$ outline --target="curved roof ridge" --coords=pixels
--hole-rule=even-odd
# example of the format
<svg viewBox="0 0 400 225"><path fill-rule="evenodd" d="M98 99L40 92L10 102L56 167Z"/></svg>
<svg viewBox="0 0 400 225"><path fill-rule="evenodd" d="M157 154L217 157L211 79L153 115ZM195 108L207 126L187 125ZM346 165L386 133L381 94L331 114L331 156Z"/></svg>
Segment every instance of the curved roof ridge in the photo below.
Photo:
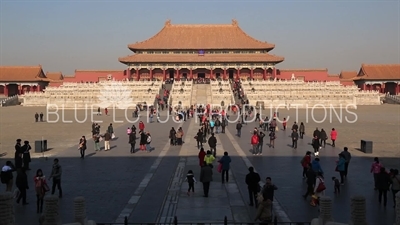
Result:
<svg viewBox="0 0 400 225"><path fill-rule="evenodd" d="M235 29L237 29L247 37L253 40L254 41L261 43L265 43L273 45L275 48L275 44L268 43L267 41L262 41L255 38L249 35L238 25L234 26L236 25L231 25L237 28Z"/></svg>
<svg viewBox="0 0 400 225"><path fill-rule="evenodd" d="M132 48L129 46L134 45L148 42L152 40L161 34L167 27L171 26L169 23L169 25L166 23L161 30L151 37L143 41L138 42L138 41L132 44L128 44L128 48Z"/></svg>

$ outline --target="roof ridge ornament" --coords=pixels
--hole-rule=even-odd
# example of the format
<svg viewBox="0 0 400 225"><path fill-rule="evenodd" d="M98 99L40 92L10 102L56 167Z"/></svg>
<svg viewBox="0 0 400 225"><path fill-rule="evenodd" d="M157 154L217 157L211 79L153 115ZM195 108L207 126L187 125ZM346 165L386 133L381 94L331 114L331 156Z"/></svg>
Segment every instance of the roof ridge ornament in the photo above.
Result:
<svg viewBox="0 0 400 225"><path fill-rule="evenodd" d="M171 26L171 20L169 19L165 22L165 26Z"/></svg>
<svg viewBox="0 0 400 225"><path fill-rule="evenodd" d="M234 26L238 26L238 21L236 19L232 19L232 25Z"/></svg>

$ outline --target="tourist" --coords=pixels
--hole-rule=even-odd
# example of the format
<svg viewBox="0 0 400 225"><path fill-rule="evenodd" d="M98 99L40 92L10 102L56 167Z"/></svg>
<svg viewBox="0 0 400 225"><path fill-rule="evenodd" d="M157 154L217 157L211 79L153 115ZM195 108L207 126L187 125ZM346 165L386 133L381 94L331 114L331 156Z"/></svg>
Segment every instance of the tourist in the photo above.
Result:
<svg viewBox="0 0 400 225"><path fill-rule="evenodd" d="M315 207L315 206L319 205L319 201L320 197L321 197L325 195L325 191L326 187L324 181L323 175L321 172L317 172L316 181L314 189L314 193L311 200L310 204Z"/></svg>
<svg viewBox="0 0 400 225"><path fill-rule="evenodd" d="M101 115L101 110L99 106L97 110L97 115Z"/></svg>
<svg viewBox="0 0 400 225"><path fill-rule="evenodd" d="M271 131L269 135L270 139L269 147L272 148L270 147L274 148L274 144L276 137L276 135L274 131Z"/></svg>
<svg viewBox="0 0 400 225"><path fill-rule="evenodd" d="M51 194L54 195L55 191L56 186L57 187L59 191L59 198L62 198L61 178L62 174L62 168L60 164L59 165L59 160L56 158L54 161L51 174L49 178L49 180L52 179L52 190Z"/></svg>
<svg viewBox="0 0 400 225"><path fill-rule="evenodd" d="M36 203L37 207L37 213L42 213L43 209L43 203L44 197L46 192L49 191L49 187L48 186L44 175L41 169L38 169L34 178L35 187L35 191L37 199Z"/></svg>
<svg viewBox="0 0 400 225"><path fill-rule="evenodd" d="M146 150L147 138L147 136L145 132L141 130L140 129L139 135L140 133L140 150L142 151Z"/></svg>
<svg viewBox="0 0 400 225"><path fill-rule="evenodd" d="M139 123L139 129L140 131L144 131L145 127L144 123L141 121Z"/></svg>
<svg viewBox="0 0 400 225"><path fill-rule="evenodd" d="M203 148L203 134L201 129L199 129L197 133L195 138L197 142L197 147L198 149Z"/></svg>
<svg viewBox="0 0 400 225"><path fill-rule="evenodd" d="M222 182L223 184L226 180L227 184L229 181L229 172L228 174L230 167L231 159L229 155L228 156L228 152L224 152L224 156L218 161L222 166L221 174L222 178Z"/></svg>
<svg viewBox="0 0 400 225"><path fill-rule="evenodd" d="M272 201L270 200L265 200L263 199L259 204L257 209L257 213L255 219L255 221L262 221L258 224L261 225L268 225L272 224Z"/></svg>
<svg viewBox="0 0 400 225"><path fill-rule="evenodd" d="M266 182L261 191L262 195L264 200L270 200L272 203L274 200L274 194L275 190L278 190L277 186L272 183L272 179L271 177L267 177L266 180Z"/></svg>
<svg viewBox="0 0 400 225"><path fill-rule="evenodd" d="M216 150L217 140L214 134L215 133L211 133L211 137L208 140L208 144L210 148L210 150L215 158L216 156Z"/></svg>
<svg viewBox="0 0 400 225"><path fill-rule="evenodd" d="M212 118L209 122L210 128L210 133L214 133L215 122Z"/></svg>
<svg viewBox="0 0 400 225"><path fill-rule="evenodd" d="M238 137L241 137L241 133L242 125L240 122L241 121L239 121L236 126L237 134Z"/></svg>
<svg viewBox="0 0 400 225"><path fill-rule="evenodd" d="M108 116L108 109L106 108L103 110L105 111L105 115Z"/></svg>
<svg viewBox="0 0 400 225"><path fill-rule="evenodd" d="M129 143L131 146L130 151L131 155L133 153L135 153L136 136L136 130L132 130L130 134L129 135Z"/></svg>
<svg viewBox="0 0 400 225"><path fill-rule="evenodd" d="M315 156L319 156L320 143L318 137L319 136L314 136L313 141L312 139L312 144L314 151Z"/></svg>
<svg viewBox="0 0 400 225"><path fill-rule="evenodd" d="M345 164L345 168L344 177L347 178L349 164L351 160L351 155L348 151L348 148L346 147L344 147L344 151L341 152L341 153L344 157L346 161Z"/></svg>
<svg viewBox="0 0 400 225"><path fill-rule="evenodd" d="M213 156L211 151L208 150L206 153L206 156L204 158L204 165L210 165L208 166L213 167L213 162L215 161L215 157Z"/></svg>
<svg viewBox="0 0 400 225"><path fill-rule="evenodd" d="M40 121L43 122L43 119L44 115L42 111L39 116L40 117Z"/></svg>
<svg viewBox="0 0 400 225"><path fill-rule="evenodd" d="M311 163L308 164L308 169L306 174L307 182L306 180L307 186L307 190L303 197L305 200L308 196L312 196L314 192L314 188L316 181L316 172L314 171Z"/></svg>
<svg viewBox="0 0 400 225"><path fill-rule="evenodd" d="M108 129L105 134L102 136L104 139L104 147L105 151L109 151L110 149L110 141L112 140L112 136L110 132L109 131Z"/></svg>
<svg viewBox="0 0 400 225"><path fill-rule="evenodd" d="M302 159L301 161L301 165L303 169L303 173L302 174L303 178L307 178L307 172L309 168L309 166L311 162L311 152L309 151L307 151L305 155Z"/></svg>
<svg viewBox="0 0 400 225"><path fill-rule="evenodd" d="M86 136L82 136L79 141L79 147L78 149L80 150L81 158L84 158L85 154L85 150L87 149L87 141L85 137Z"/></svg>
<svg viewBox="0 0 400 225"><path fill-rule="evenodd" d="M383 166L379 161L379 159L380 158L376 157L375 156L374 161L371 166L370 172L373 173L374 181L374 190L377 190L377 175L380 173L381 169Z"/></svg>
<svg viewBox="0 0 400 225"><path fill-rule="evenodd" d="M98 134L93 135L94 146L94 150L96 151L100 151L101 150L100 147L100 141L102 140L102 136L101 138L100 134L96 133Z"/></svg>
<svg viewBox="0 0 400 225"><path fill-rule="evenodd" d="M228 118L222 117L221 126L221 130L222 128L221 133L225 133L225 129L228 124L227 119Z"/></svg>
<svg viewBox="0 0 400 225"><path fill-rule="evenodd" d="M23 205L27 205L26 196L27 191L25 190L29 189L28 183L28 179L25 168L23 168L19 170L16 177L16 187L17 187L19 191L19 195L16 201L18 205L22 198L22 203Z"/></svg>
<svg viewBox="0 0 400 225"><path fill-rule="evenodd" d="M262 155L263 147L263 142L265 135L264 133L260 131L259 133L258 131L258 138L259 142L257 147L258 151L258 155Z"/></svg>
<svg viewBox="0 0 400 225"><path fill-rule="evenodd" d="M18 153L23 153L23 151L21 149L22 146L21 143L22 140L21 139L17 139L16 141L15 148L15 158L18 158L16 157L20 154Z"/></svg>
<svg viewBox="0 0 400 225"><path fill-rule="evenodd" d="M282 125L283 125L283 129L285 132L287 125L287 123L286 118L283 118Z"/></svg>
<svg viewBox="0 0 400 225"><path fill-rule="evenodd" d="M205 164L201 169L200 178L200 183L201 181L203 183L203 187L204 197L208 197L209 196L209 192L210 184L213 179L213 175L212 166L209 164Z"/></svg>
<svg viewBox="0 0 400 225"><path fill-rule="evenodd" d="M170 145L176 145L176 132L174 127L172 127L169 133Z"/></svg>
<svg viewBox="0 0 400 225"><path fill-rule="evenodd" d="M151 152L152 148L151 146L152 138L150 133L148 132L145 134L147 135L146 144L146 150L147 152Z"/></svg>
<svg viewBox="0 0 400 225"><path fill-rule="evenodd" d="M15 167L12 163L11 161L7 161L5 165L2 168L0 178L1 176L1 183L5 184L6 186L6 192L10 192L12 191L13 181L13 172L15 171Z"/></svg>
<svg viewBox="0 0 400 225"><path fill-rule="evenodd" d="M312 162L311 164L312 166L312 170L317 173L321 173L323 175L324 173L320 164L320 160L319 158L315 158Z"/></svg>
<svg viewBox="0 0 400 225"><path fill-rule="evenodd" d="M250 167L248 168L249 172L246 176L245 181L248 187L249 196L250 204L248 205L253 206L255 202L255 207L258 207L257 196L258 192L260 191L260 187L259 183L261 179L258 173L254 172L254 168L252 167Z"/></svg>
<svg viewBox="0 0 400 225"><path fill-rule="evenodd" d="M219 133L219 129L221 125L221 121L217 118L215 121L215 125L216 133L218 134Z"/></svg>
<svg viewBox="0 0 400 225"><path fill-rule="evenodd" d="M340 187L341 185L339 179L335 178L337 177L332 177L332 181L334 182L334 193L336 194L340 194Z"/></svg>
<svg viewBox="0 0 400 225"><path fill-rule="evenodd" d="M323 146L325 149L326 144L326 140L328 139L327 135L324 129L321 129L319 139L320 137L320 146Z"/></svg>
<svg viewBox="0 0 400 225"><path fill-rule="evenodd" d="M17 171L23 168L23 154L21 153L19 153L18 156L16 156L14 164L15 166L15 168Z"/></svg>
<svg viewBox="0 0 400 225"><path fill-rule="evenodd" d="M275 116L274 118L271 122L269 126L270 127L270 131L273 132L274 132L278 129L276 129L277 127L277 122Z"/></svg>
<svg viewBox="0 0 400 225"><path fill-rule="evenodd" d="M255 131L254 129L253 134L251 138L252 151L253 155L257 155L258 154L258 150L259 138L258 134L256 130Z"/></svg>
<svg viewBox="0 0 400 225"><path fill-rule="evenodd" d="M396 205L396 195L400 190L400 178L399 171L396 169L395 168L392 172L391 181L392 179L391 191L392 189L394 208Z"/></svg>
<svg viewBox="0 0 400 225"><path fill-rule="evenodd" d="M34 116L35 118L35 122L38 122L39 118L39 114L36 112Z"/></svg>
<svg viewBox="0 0 400 225"><path fill-rule="evenodd" d="M198 183L197 182L195 178L192 170L189 170L186 176L185 182L186 180L188 183L189 188L188 186L188 188L187 195L190 196L190 192L191 190L194 195L194 183Z"/></svg>
<svg viewBox="0 0 400 225"><path fill-rule="evenodd" d="M376 183L379 194L379 202L381 205L382 201L382 195L383 197L383 206L386 207L387 203L387 191L388 191L392 181L389 175L385 169L384 167L381 167L379 172L376 177Z"/></svg>
<svg viewBox="0 0 400 225"><path fill-rule="evenodd" d="M294 124L292 126L292 130L294 130L298 131L299 129L299 128L296 122L294 122Z"/></svg>
<svg viewBox="0 0 400 225"><path fill-rule="evenodd" d="M179 127L175 135L176 137L176 145L180 146L181 145L183 144L183 130L180 128Z"/></svg>
<svg viewBox="0 0 400 225"><path fill-rule="evenodd" d="M201 147L201 148L198 155L199 161L199 163L200 167L204 166L205 160L206 152L205 152L203 147Z"/></svg>
<svg viewBox="0 0 400 225"><path fill-rule="evenodd" d="M21 147L21 151L23 151L23 165L24 163L23 167L27 170L31 170L29 166L30 162L31 162L31 158L30 154L31 146L29 145L29 141L24 141L24 145Z"/></svg>
<svg viewBox="0 0 400 225"><path fill-rule="evenodd" d="M114 131L112 123L111 122L107 129L108 133L111 135L111 139L114 139L115 137Z"/></svg>
<svg viewBox="0 0 400 225"><path fill-rule="evenodd" d="M346 162L344 155L340 153L339 156L339 160L337 161L336 170L336 171L340 173L340 181L341 185L344 185L345 166L345 162Z"/></svg>
<svg viewBox="0 0 400 225"><path fill-rule="evenodd" d="M317 137L317 138L319 142L321 132L320 132L318 128L317 127L315 131L314 129L313 136L313 137Z"/></svg>
<svg viewBox="0 0 400 225"><path fill-rule="evenodd" d="M292 140L292 147L293 149L297 149L297 142L299 137L299 133L298 135L297 130L293 129L291 136Z"/></svg>
<svg viewBox="0 0 400 225"><path fill-rule="evenodd" d="M302 121L299 128L299 130L300 138L303 139L305 132L305 127Z"/></svg>
<svg viewBox="0 0 400 225"><path fill-rule="evenodd" d="M332 142L331 146L334 147L335 147L335 142L337 138L337 130L336 132L335 128L332 128L330 135Z"/></svg>
<svg viewBox="0 0 400 225"><path fill-rule="evenodd" d="M21 168L22 168L23 164L23 152L21 144L22 139L21 141L21 139L17 139L16 141L15 150L14 160L15 166L17 170Z"/></svg>
<svg viewBox="0 0 400 225"><path fill-rule="evenodd" d="M132 131L133 130L129 127L128 127L126 132L127 132L128 137L131 133Z"/></svg>

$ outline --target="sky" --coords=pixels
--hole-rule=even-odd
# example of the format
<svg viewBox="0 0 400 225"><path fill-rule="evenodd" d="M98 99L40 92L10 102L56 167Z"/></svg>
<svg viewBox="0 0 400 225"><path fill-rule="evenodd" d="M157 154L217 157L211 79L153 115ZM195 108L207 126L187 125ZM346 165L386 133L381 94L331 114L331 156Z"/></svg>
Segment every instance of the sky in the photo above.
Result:
<svg viewBox="0 0 400 225"><path fill-rule="evenodd" d="M44 72L55 72L60 71L65 75L73 75L75 70L101 70L126 69L125 65L119 62L117 58L133 54L126 45L150 38L162 28L166 20L171 19L172 24L230 24L232 19L236 19L243 30L254 38L276 44L275 49L270 53L285 57L285 61L276 66L281 69L314 69L327 68L330 74L338 74L342 70L359 70L362 63L373 64L389 64L400 63L400 0L382 1L355 0L287 1L283 0L275 1L264 0L260 1L162 1L118 1L65 0L37 1L0 0L0 65L42 65Z"/></svg>

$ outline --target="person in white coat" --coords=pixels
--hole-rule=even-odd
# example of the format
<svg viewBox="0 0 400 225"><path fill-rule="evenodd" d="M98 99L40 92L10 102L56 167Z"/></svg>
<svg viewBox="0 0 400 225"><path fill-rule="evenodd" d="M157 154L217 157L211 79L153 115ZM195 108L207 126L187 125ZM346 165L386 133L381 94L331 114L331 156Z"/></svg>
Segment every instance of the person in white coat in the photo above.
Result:
<svg viewBox="0 0 400 225"><path fill-rule="evenodd" d="M325 191L326 187L325 184L324 179L321 172L317 172L316 182L314 188L314 194L310 203L312 206L316 206L319 205L319 199L320 197L325 195Z"/></svg>

